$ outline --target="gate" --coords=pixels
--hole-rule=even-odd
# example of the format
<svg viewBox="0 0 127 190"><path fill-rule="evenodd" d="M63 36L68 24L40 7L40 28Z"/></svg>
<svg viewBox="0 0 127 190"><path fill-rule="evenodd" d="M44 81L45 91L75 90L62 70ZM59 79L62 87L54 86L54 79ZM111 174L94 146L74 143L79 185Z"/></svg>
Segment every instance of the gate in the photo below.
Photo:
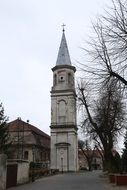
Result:
<svg viewBox="0 0 127 190"><path fill-rule="evenodd" d="M6 188L12 187L17 185L17 164L8 164L7 167L7 177L6 184Z"/></svg>

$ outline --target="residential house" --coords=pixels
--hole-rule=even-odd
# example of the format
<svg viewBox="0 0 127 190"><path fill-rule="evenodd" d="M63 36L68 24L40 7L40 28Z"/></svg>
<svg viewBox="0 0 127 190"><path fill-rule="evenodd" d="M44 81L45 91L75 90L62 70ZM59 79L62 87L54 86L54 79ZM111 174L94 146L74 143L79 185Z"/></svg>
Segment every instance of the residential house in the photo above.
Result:
<svg viewBox="0 0 127 190"><path fill-rule="evenodd" d="M98 150L97 149L91 150L85 150L85 149L83 150L79 149L78 153L79 163L79 167L80 169L84 169L88 170L89 169L88 164L88 160L87 162L86 155L89 159L90 161L91 159L91 169L94 170L102 169L103 167L102 157L101 156Z"/></svg>
<svg viewBox="0 0 127 190"><path fill-rule="evenodd" d="M8 159L12 159L27 160L30 162L32 161L35 162L49 162L50 158L50 136L45 133L36 127L30 124L29 121L25 122L20 119L22 118L19 118L9 123L8 124L8 129L10 137L10 139L12 142L12 144L9 149L8 154Z"/></svg>

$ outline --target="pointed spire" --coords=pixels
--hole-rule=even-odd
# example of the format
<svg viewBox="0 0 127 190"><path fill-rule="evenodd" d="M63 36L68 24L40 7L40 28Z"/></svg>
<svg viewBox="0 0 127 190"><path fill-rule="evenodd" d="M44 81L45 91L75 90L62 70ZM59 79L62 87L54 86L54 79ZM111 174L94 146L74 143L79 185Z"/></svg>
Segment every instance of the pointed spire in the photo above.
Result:
<svg viewBox="0 0 127 190"><path fill-rule="evenodd" d="M63 28L62 32L63 31L61 42L59 50L57 59L56 64L57 65L71 65L71 62L69 53L68 49L65 35L65 32L64 25L65 27L64 23L62 26Z"/></svg>

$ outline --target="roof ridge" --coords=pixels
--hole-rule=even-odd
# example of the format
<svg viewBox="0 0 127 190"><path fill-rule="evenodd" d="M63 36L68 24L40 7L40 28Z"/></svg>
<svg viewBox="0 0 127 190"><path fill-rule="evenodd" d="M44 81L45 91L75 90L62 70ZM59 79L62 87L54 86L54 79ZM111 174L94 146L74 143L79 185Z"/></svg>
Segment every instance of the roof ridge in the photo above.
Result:
<svg viewBox="0 0 127 190"><path fill-rule="evenodd" d="M18 121L24 123L26 126L27 124L27 126L30 130L35 132L36 133L38 134L39 133L39 135L42 135L46 137L51 137L49 135L44 132L40 129L31 124L20 119L15 119L17 120L14 120L8 123L9 124L13 123ZM38 133L37 133L37 132L38 132Z"/></svg>

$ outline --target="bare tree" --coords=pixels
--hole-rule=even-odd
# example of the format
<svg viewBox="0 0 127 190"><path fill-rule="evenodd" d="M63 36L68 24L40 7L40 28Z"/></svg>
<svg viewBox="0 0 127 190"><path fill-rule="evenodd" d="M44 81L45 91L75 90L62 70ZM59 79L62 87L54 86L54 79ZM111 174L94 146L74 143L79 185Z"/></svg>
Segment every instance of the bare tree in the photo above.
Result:
<svg viewBox="0 0 127 190"><path fill-rule="evenodd" d="M83 83L81 83L78 87L78 97L80 105L84 107L87 115L87 119L85 114L84 118L84 119L82 123L82 127L87 128L86 130L93 140L100 145L100 147L104 152L105 168L109 170L111 168L112 150L117 139L118 135L124 127L124 120L125 116L123 103L122 100L122 96L121 92L119 88L117 88L116 83L115 84L113 79L106 87L104 90L103 88L101 93L100 91L100 95L98 98L94 103L92 109L87 99L86 90L83 85Z"/></svg>
<svg viewBox="0 0 127 190"><path fill-rule="evenodd" d="M92 164L94 153L94 152L91 147L88 141L89 140L82 141L84 140L79 140L78 143L79 148L82 152L82 154L83 154L85 159L87 160L89 171L93 170L92 169Z"/></svg>
<svg viewBox="0 0 127 190"><path fill-rule="evenodd" d="M123 105L124 94L122 94L123 90L127 85L127 63L126 65L127 57L127 0L111 0L112 4L106 11L106 14L101 16L100 15L95 24L95 21L93 25L94 36L90 38L87 44L86 48L82 48L86 53L87 64L80 64L81 69L84 73L85 82L82 80L78 85L79 99L80 105L84 107L83 111L85 110L86 115L85 115L83 120L82 125L87 133L91 136L99 147L104 150L104 159L107 165L106 167L110 168L111 161L112 155L112 149L117 140L117 137L124 127L124 112L125 108ZM89 95L87 94L86 83L86 78L88 78L89 83L92 88L92 96L96 93L96 101L89 101Z"/></svg>
<svg viewBox="0 0 127 190"><path fill-rule="evenodd" d="M93 78L97 80L93 80L100 84L100 82L104 84L108 82L111 78L115 78L117 82L120 82L124 87L127 86L127 63L126 65L127 59L127 1L123 0L111 0L112 2L112 7L110 7L109 11L107 10L105 16L100 16L96 23L93 24L93 26L94 36L90 38L90 39L87 44L88 49L82 48L87 52L89 65L83 64L81 64L82 70L86 72L89 78Z"/></svg>

